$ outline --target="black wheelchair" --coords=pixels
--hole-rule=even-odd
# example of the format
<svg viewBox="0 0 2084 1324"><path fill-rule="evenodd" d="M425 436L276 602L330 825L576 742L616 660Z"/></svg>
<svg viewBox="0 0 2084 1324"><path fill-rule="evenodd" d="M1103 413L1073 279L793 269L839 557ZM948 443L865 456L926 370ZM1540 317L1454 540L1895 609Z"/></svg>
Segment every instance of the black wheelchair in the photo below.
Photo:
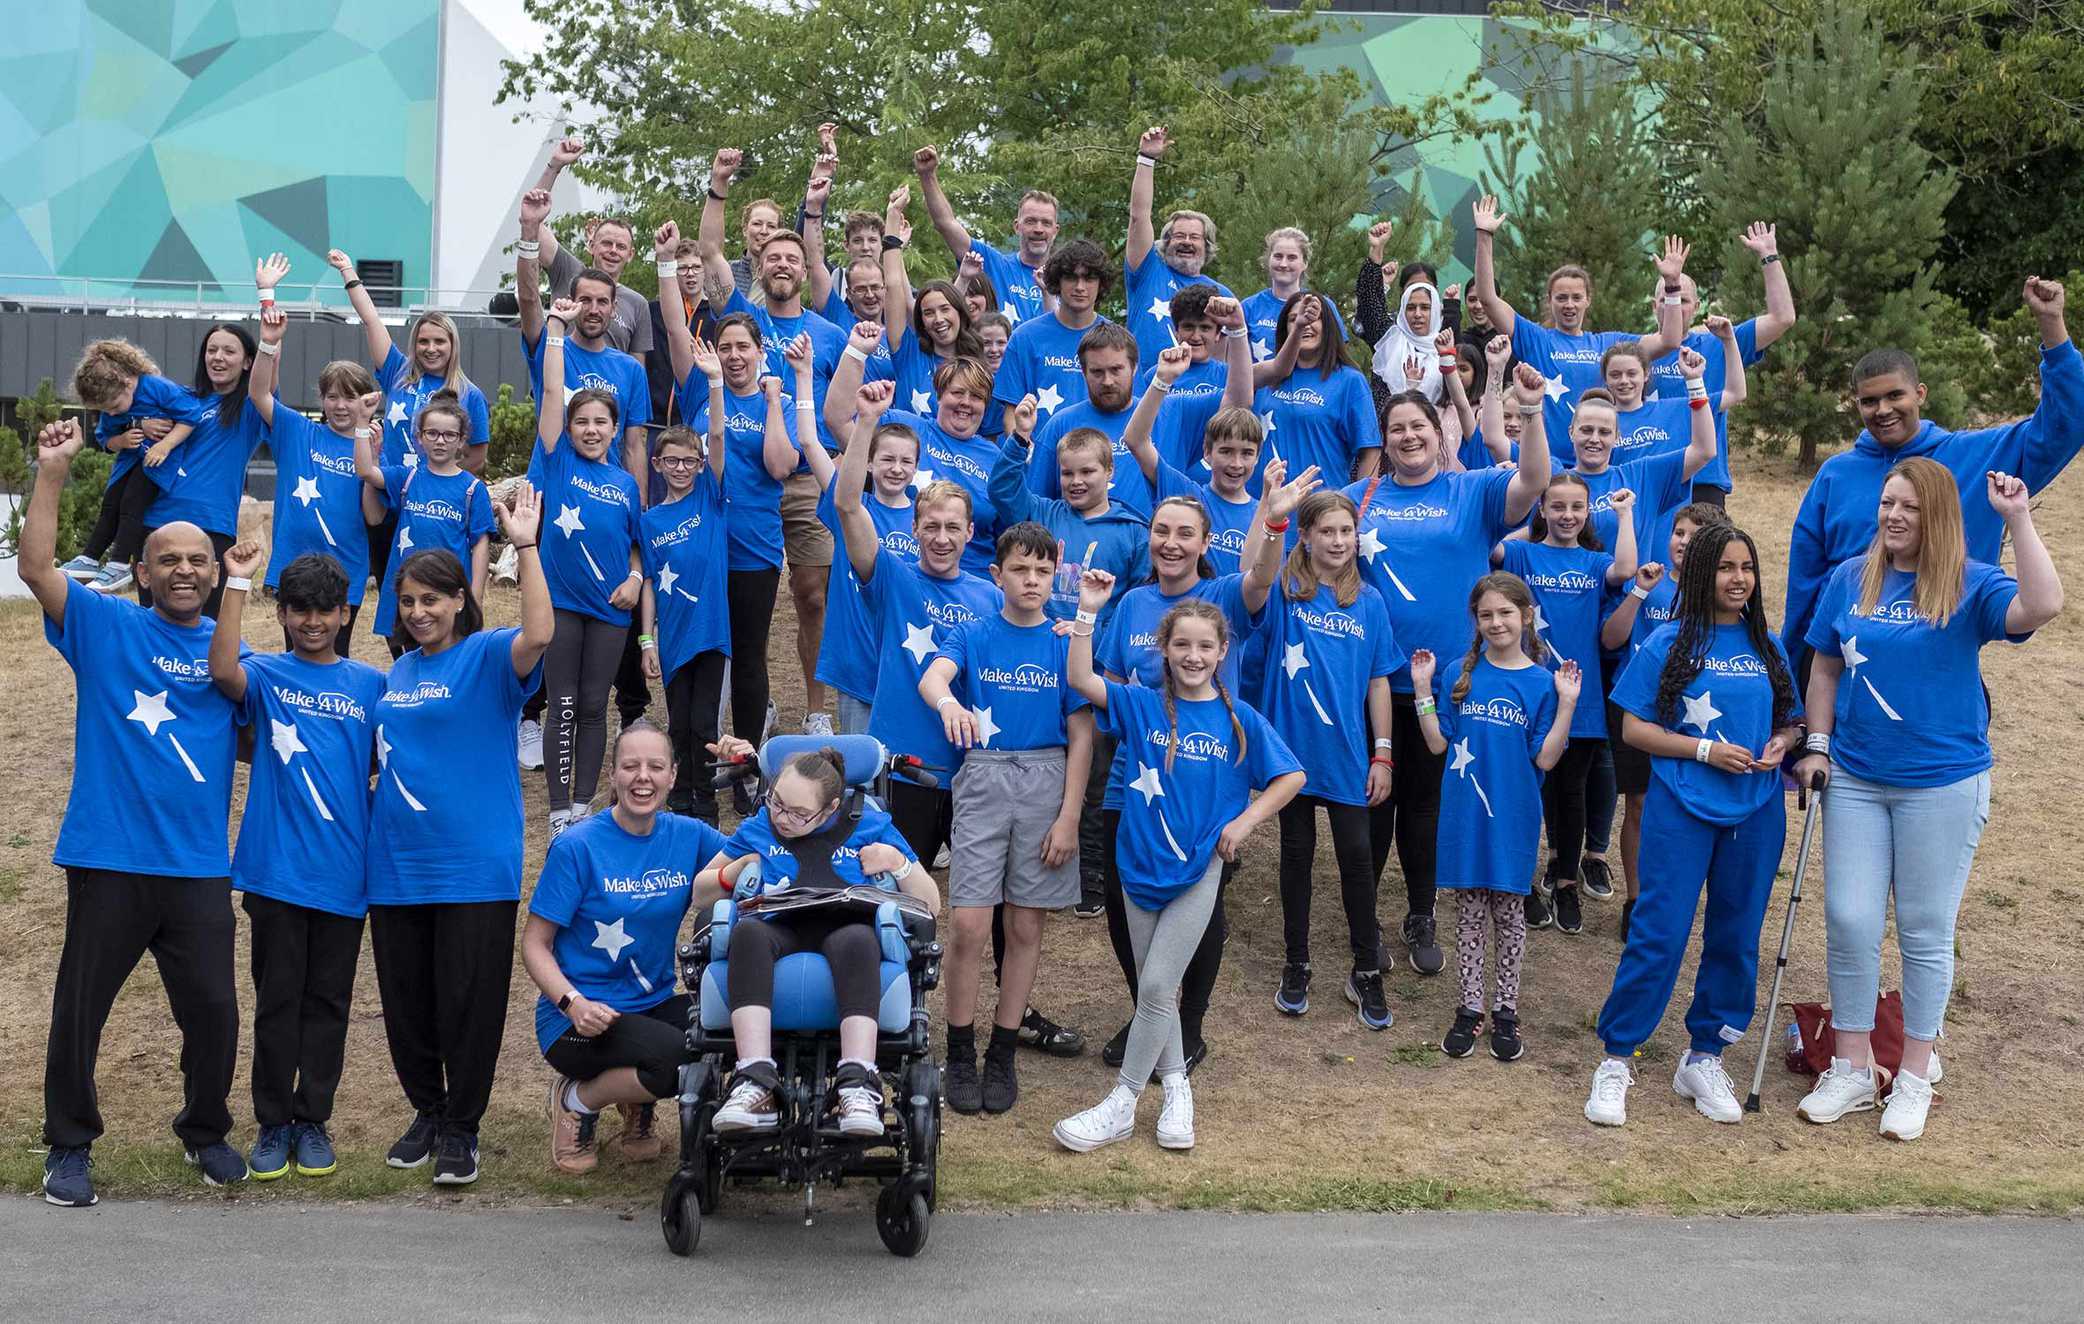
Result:
<svg viewBox="0 0 2084 1324"><path fill-rule="evenodd" d="M940 1069L933 1055L925 995L938 984L942 953L932 918L889 900L865 901L859 888L805 899L810 904L874 906L873 921L881 948L882 999L878 1016L877 1064L887 1096L881 1137L842 1136L827 1114L839 1057L838 1012L829 968L819 952L799 952L776 963L773 1020L779 1126L771 1131L720 1134L711 1124L736 1055L726 996L731 931L740 916L734 898L717 901L708 924L678 951L680 978L698 1005L686 1038L696 1060L682 1068L679 1089L680 1158L661 1200L661 1225L668 1249L690 1255L699 1242L701 1217L717 1210L725 1183L749 1185L766 1180L803 1187L806 1225L813 1220L817 1185L865 1178L882 1184L875 1211L877 1231L890 1252L909 1258L924 1248L936 1202L942 1099ZM837 747L844 757L847 786L840 813L857 812L872 790L883 798L893 775L932 783L917 759L891 755L873 738L786 736L770 740L755 759L719 772L718 784L757 777L764 788L788 759L823 746Z"/></svg>

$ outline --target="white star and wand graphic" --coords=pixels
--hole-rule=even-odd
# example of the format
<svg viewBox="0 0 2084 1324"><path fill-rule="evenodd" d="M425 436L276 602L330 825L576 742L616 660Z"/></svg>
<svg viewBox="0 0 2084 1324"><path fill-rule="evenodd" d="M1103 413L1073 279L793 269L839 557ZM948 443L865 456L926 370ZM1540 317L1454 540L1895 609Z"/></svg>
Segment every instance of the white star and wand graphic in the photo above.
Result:
<svg viewBox="0 0 2084 1324"><path fill-rule="evenodd" d="M1710 731L1711 724L1725 714L1713 706L1712 699L1712 690L1703 690L1699 696L1681 696L1684 707L1681 725L1694 728L1703 736L1721 740L1721 736Z"/></svg>
<svg viewBox="0 0 2084 1324"><path fill-rule="evenodd" d="M901 647L912 656L915 665L923 667L928 659L936 650L932 624L918 625L907 623L905 640Z"/></svg>
<svg viewBox="0 0 2084 1324"><path fill-rule="evenodd" d="M1867 677L1858 675L1858 668L1870 660L1870 656L1860 651L1857 636L1849 636L1843 641L1842 658L1847 670L1858 679L1886 716L1893 721L1902 722L1900 714L1887 702Z"/></svg>
<svg viewBox="0 0 2084 1324"><path fill-rule="evenodd" d="M415 547L411 535L411 524L407 521L401 520L399 528L396 553L403 554L409 552Z"/></svg>
<svg viewBox="0 0 2084 1324"><path fill-rule="evenodd" d="M292 495L307 511L322 498L315 477L309 474L298 478ZM321 531L329 546L338 546L321 510L313 512Z"/></svg>
<svg viewBox="0 0 2084 1324"><path fill-rule="evenodd" d="M149 738L156 738L162 725L178 720L166 702L168 691L162 690L150 695L134 689L134 707L126 716L126 720L138 722L146 728ZM207 779L194 762L175 734L168 730L168 741L195 782L207 784Z"/></svg>
<svg viewBox="0 0 2084 1324"><path fill-rule="evenodd" d="M1357 545L1357 553L1372 565L1376 557L1386 551L1378 527L1370 526L1362 532ZM1398 594L1407 602L1417 602L1416 597L1395 572L1393 565L1384 565L1383 572Z"/></svg>
<svg viewBox="0 0 2084 1324"><path fill-rule="evenodd" d="M559 516L553 523L569 539L586 530L576 505L560 504ZM580 549L591 572L598 582L606 582L604 574L585 544L581 542Z"/></svg>
<svg viewBox="0 0 2084 1324"><path fill-rule="evenodd" d="M1129 784L1131 789L1143 794L1147 807L1165 795L1158 768L1139 762L1139 776ZM1172 833L1163 811L1155 811L1166 841L1180 861L1186 862L1189 858Z"/></svg>
<svg viewBox="0 0 2084 1324"><path fill-rule="evenodd" d="M932 391L922 389L914 389L910 394L912 412L925 415L933 403Z"/></svg>
<svg viewBox="0 0 2084 1324"><path fill-rule="evenodd" d="M1289 681L1294 682L1300 672L1311 667L1305 653L1304 645L1300 640L1286 645L1282 666ZM1336 726L1325 710L1308 679L1304 678L1301 683L1320 721L1327 726Z"/></svg>
<svg viewBox="0 0 2084 1324"><path fill-rule="evenodd" d="M301 739L300 733L295 723L271 718L271 743L273 750L284 766L290 765L294 754L311 752ZM301 767L299 771L312 801L323 821L334 822L334 818L315 784L307 767Z"/></svg>
<svg viewBox="0 0 2084 1324"><path fill-rule="evenodd" d="M699 603L699 597L677 586L680 576L671 565L664 565L657 576L657 593L663 597L677 593L691 603Z"/></svg>
<svg viewBox="0 0 2084 1324"><path fill-rule="evenodd" d="M407 421L408 415L406 407L402 399L392 399L389 404L386 420L389 425L402 425Z"/></svg>
<svg viewBox="0 0 2084 1324"><path fill-rule="evenodd" d="M1544 393L1548 400L1559 400L1571 390L1559 374L1552 377L1544 377Z"/></svg>
<svg viewBox="0 0 2084 1324"><path fill-rule="evenodd" d="M1496 817L1487 796L1477 778L1468 770L1476 760L1470 750L1468 738L1464 737L1455 742L1450 771L1465 778L1478 795L1488 817Z"/></svg>
<svg viewBox="0 0 2084 1324"><path fill-rule="evenodd" d="M1050 414L1062 405L1063 398L1056 385L1053 383L1042 388L1036 395L1036 406L1039 413Z"/></svg>
<svg viewBox="0 0 2084 1324"><path fill-rule="evenodd" d="M1169 304L1164 298L1154 297L1146 313L1155 320L1169 322L1171 318Z"/></svg>
<svg viewBox="0 0 2084 1324"><path fill-rule="evenodd" d="M422 813L427 812L424 804L417 800L397 776L396 772L388 768L388 757L393 748L388 740L383 725L378 725L376 732L377 748L380 770L389 773L394 785L407 804L416 812Z"/></svg>
<svg viewBox="0 0 2084 1324"><path fill-rule="evenodd" d="M1262 338L1250 342L1251 351L1255 362L1263 362L1272 358L1274 352L1270 343Z"/></svg>
<svg viewBox="0 0 2084 1324"><path fill-rule="evenodd" d="M973 709L979 748L988 748L991 740L1001 730L994 721L991 707Z"/></svg>

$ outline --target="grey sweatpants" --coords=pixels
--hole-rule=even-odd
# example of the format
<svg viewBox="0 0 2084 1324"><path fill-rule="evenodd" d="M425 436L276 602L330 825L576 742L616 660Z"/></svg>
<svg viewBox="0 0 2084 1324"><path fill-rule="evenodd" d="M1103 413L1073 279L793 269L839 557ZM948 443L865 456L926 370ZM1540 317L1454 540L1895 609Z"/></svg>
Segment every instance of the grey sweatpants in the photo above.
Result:
<svg viewBox="0 0 2084 1324"><path fill-rule="evenodd" d="M1155 911L1144 910L1131 898L1125 898L1125 915L1138 972L1137 1004L1119 1078L1120 1085L1139 1094L1154 1072L1160 1077L1184 1071L1185 1061L1177 1003L1178 987L1201 942L1219 894L1224 861L1214 855L1202 879Z"/></svg>

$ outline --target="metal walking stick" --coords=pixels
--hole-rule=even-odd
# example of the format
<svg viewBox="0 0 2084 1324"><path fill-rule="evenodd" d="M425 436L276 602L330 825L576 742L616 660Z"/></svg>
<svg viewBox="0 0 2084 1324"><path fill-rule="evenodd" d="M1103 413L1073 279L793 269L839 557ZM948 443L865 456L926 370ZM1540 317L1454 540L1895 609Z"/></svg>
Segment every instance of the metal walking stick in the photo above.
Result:
<svg viewBox="0 0 2084 1324"><path fill-rule="evenodd" d="M1783 979L1789 956L1796 913L1799 904L1824 791L1819 777L1816 789L1804 791L1806 802L1804 822L1768 1005L1764 1029L1748 1096L1744 1105L1745 1112L1761 1112L1760 1096L1767 1060L1774 1047L1773 1030Z"/></svg>

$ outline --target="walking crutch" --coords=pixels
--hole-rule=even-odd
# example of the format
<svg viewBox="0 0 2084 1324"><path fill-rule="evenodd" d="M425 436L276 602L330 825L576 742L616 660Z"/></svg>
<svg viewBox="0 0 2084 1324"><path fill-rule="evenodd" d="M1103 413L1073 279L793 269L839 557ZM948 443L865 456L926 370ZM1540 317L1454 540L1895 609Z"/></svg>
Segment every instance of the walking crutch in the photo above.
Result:
<svg viewBox="0 0 2084 1324"><path fill-rule="evenodd" d="M1774 1049L1773 1028L1783 979L1788 960L1797 907L1799 903L1823 794L1822 778L1814 789L1804 789L1806 804L1803 828L1767 1010L1765 1024L1749 1093L1744 1105L1746 1112L1761 1112L1760 1095L1768 1057Z"/></svg>

